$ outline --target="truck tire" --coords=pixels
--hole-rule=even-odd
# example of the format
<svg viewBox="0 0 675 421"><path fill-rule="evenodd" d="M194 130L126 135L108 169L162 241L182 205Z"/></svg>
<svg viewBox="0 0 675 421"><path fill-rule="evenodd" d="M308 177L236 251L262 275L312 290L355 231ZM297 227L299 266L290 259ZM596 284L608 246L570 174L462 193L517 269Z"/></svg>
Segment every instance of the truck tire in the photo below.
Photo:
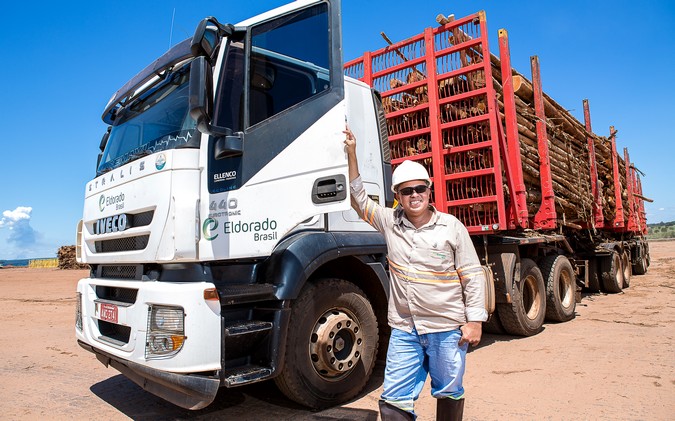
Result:
<svg viewBox="0 0 675 421"><path fill-rule="evenodd" d="M603 290L608 293L618 293L622 291L623 287L623 272L621 266L621 258L618 252L612 251L610 256L606 257L601 260L601 274Z"/></svg>
<svg viewBox="0 0 675 421"><path fill-rule="evenodd" d="M540 263L540 267L546 286L546 319L551 321L560 322L569 321L575 317L575 310L576 302L575 298L576 290L576 277L572 266L567 257L560 255L552 255L544 258Z"/></svg>
<svg viewBox="0 0 675 421"><path fill-rule="evenodd" d="M497 308L500 321L506 332L513 335L526 336L531 336L537 333L541 330L544 320L546 312L546 292L543 277L540 270L532 259L522 259L520 265L520 281L514 284L513 291L511 297L511 303L502 304L498 304Z"/></svg>
<svg viewBox="0 0 675 421"><path fill-rule="evenodd" d="M623 274L623 288L628 288L630 285L630 280L632 272L632 267L630 257L629 249L625 249L621 255L621 266Z"/></svg>
<svg viewBox="0 0 675 421"><path fill-rule="evenodd" d="M639 256L632 268L632 273L636 275L643 275L647 273L647 261L646 256L642 255L640 256Z"/></svg>
<svg viewBox="0 0 675 421"><path fill-rule="evenodd" d="M284 369L274 380L279 389L291 400L314 409L321 409L342 403L356 396L367 383L375 363L379 341L377 320L371 305L363 292L352 283L339 279L322 279L314 283L307 283L292 306L286 346Z"/></svg>

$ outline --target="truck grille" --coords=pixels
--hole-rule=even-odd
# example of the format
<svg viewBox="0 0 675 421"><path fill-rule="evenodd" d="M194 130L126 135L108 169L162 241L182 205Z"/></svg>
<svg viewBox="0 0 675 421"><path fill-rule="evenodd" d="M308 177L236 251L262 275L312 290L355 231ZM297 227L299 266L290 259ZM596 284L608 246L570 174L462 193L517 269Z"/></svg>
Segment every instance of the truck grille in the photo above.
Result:
<svg viewBox="0 0 675 421"><path fill-rule="evenodd" d="M101 299L114 301L126 303L131 304L135 303L137 295L138 290L128 288L112 287L97 285L96 288L96 292L97 298Z"/></svg>
<svg viewBox="0 0 675 421"><path fill-rule="evenodd" d="M130 335L131 331L131 327L111 323L100 320L99 319L98 324L99 330L104 339L110 339L113 341L123 343L125 344L129 342Z"/></svg>
<svg viewBox="0 0 675 421"><path fill-rule="evenodd" d="M149 225L152 221L154 215L154 211L152 210L133 215L132 223L134 227L145 226Z"/></svg>
<svg viewBox="0 0 675 421"><path fill-rule="evenodd" d="M137 274L139 268L142 274L142 266L138 265L115 265L113 266L100 266L100 273L97 277L112 279L127 279L131 280L136 279L141 279Z"/></svg>
<svg viewBox="0 0 675 421"><path fill-rule="evenodd" d="M95 241L95 248L97 253L105 253L125 251L136 251L146 249L149 239L149 235L143 235L132 237L122 238L107 240Z"/></svg>

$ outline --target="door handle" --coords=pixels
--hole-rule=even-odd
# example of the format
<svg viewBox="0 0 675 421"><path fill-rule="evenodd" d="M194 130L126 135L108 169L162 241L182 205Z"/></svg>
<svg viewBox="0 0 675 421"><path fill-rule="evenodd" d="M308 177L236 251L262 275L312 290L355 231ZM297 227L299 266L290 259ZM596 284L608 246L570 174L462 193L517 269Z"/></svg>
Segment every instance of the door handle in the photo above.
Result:
<svg viewBox="0 0 675 421"><path fill-rule="evenodd" d="M347 196L346 179L344 175L339 174L333 176L323 177L315 180L312 191L312 202L316 204L327 203L345 200Z"/></svg>

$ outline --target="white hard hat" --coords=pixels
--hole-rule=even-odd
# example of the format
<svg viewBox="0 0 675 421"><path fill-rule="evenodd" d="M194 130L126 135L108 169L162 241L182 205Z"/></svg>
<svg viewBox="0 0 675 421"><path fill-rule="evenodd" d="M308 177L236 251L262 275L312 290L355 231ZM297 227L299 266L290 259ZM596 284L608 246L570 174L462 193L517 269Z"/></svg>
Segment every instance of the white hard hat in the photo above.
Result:
<svg viewBox="0 0 675 421"><path fill-rule="evenodd" d="M391 190L396 194L398 185L405 182L415 180L421 180L425 181L428 187L431 187L432 182L425 167L417 162L409 160L406 160L396 167L393 173Z"/></svg>

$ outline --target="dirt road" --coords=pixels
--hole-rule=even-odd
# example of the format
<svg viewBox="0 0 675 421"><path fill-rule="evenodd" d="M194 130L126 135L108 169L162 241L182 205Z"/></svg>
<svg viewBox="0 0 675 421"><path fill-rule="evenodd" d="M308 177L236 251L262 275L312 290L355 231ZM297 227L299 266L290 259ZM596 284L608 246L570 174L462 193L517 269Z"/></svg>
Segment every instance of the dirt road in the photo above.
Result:
<svg viewBox="0 0 675 421"><path fill-rule="evenodd" d="M597 294L584 296L573 321L560 324L546 324L543 332L529 339L485 334L482 344L470 352L465 384L467 391L465 420L535 419L540 420L672 420L675 409L675 242L651 242L652 264L646 276L633 276L630 288L623 293L611 295ZM366 391L359 399L342 406L315 413L310 412L285 399L271 382L230 390L222 390L214 404L204 410L193 412L180 409L144 391L111 368L107 369L89 353L78 346L74 338L74 294L76 282L87 272L16 268L0 270L0 321L2 328L0 347L0 417L5 420L52 419L130 419L145 420L160 419L315 420L378 420L377 399L381 391L382 367L378 368ZM417 405L418 420L435 420L435 401L429 397L428 384Z"/></svg>

